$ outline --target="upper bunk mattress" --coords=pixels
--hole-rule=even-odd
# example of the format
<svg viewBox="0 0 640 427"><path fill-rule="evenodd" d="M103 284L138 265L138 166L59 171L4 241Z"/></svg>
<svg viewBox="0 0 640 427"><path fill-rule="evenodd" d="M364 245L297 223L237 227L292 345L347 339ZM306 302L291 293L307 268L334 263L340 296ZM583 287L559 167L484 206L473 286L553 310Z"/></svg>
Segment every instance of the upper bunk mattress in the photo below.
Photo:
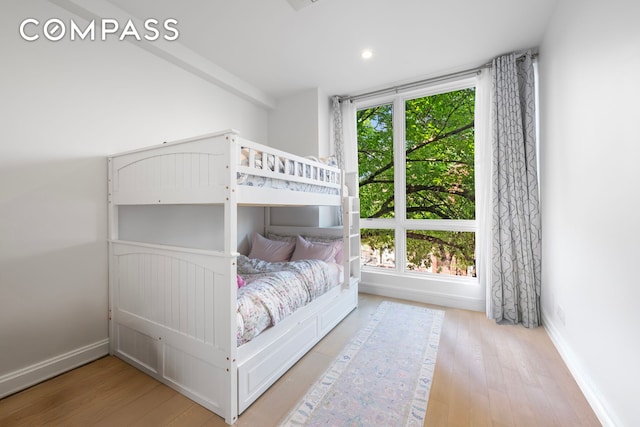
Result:
<svg viewBox="0 0 640 427"><path fill-rule="evenodd" d="M238 184L256 187L269 188L280 190L286 190L310 193L339 195L339 190L336 188L326 187L317 185L297 182L293 181L289 181L246 174L238 174Z"/></svg>
<svg viewBox="0 0 640 427"><path fill-rule="evenodd" d="M337 163L334 157L319 159L310 157L308 160L316 162L318 166L306 163L301 163L290 159L247 147L241 147L240 164L247 172L237 173L237 183L241 185L304 192L326 194L340 194L339 188L314 184L310 182L322 183L340 183L340 175L328 168L318 167L323 165L332 168L336 167ZM277 176L282 177L282 179L264 175L254 174L259 171L273 172ZM292 178L301 178L309 182L301 182Z"/></svg>

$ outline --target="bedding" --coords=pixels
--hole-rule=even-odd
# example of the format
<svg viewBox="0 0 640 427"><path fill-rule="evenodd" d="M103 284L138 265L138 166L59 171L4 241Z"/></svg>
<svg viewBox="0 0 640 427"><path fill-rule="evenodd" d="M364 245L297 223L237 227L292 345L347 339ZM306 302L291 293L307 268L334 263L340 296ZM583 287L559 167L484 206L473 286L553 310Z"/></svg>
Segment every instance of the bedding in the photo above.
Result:
<svg viewBox="0 0 640 427"><path fill-rule="evenodd" d="M269 327L278 323L299 308L304 306L340 283L342 274L342 266L335 264L313 259L274 263L239 255L236 269L246 284L238 289L237 302L237 345L239 346L247 342Z"/></svg>

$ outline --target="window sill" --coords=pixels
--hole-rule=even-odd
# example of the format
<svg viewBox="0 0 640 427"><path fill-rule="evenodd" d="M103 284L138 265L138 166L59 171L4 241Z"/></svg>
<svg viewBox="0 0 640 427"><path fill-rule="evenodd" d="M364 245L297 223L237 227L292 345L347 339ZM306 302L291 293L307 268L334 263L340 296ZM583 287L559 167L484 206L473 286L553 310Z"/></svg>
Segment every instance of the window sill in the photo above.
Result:
<svg viewBox="0 0 640 427"><path fill-rule="evenodd" d="M378 271L371 269L362 269L360 288L362 292L450 307L480 311L485 311L485 289L479 282L477 278L454 276L441 276L430 274L426 278L425 274L417 273L407 273L401 274L394 271Z"/></svg>

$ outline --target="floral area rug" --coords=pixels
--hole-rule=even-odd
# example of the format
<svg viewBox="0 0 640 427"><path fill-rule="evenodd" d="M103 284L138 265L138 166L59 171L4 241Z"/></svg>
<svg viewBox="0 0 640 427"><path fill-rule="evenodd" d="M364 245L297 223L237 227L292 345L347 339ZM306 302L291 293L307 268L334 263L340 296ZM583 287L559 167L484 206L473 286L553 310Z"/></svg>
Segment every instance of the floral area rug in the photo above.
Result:
<svg viewBox="0 0 640 427"><path fill-rule="evenodd" d="M280 426L423 426L436 359L444 311L385 301L380 305L367 324L345 347L319 381L315 383L299 403L286 417Z"/></svg>

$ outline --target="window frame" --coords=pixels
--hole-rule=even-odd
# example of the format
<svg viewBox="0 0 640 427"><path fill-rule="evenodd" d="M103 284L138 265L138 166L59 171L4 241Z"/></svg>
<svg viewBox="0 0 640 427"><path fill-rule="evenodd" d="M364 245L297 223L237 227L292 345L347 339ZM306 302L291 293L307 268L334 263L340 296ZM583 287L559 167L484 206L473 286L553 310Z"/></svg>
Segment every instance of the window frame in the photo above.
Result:
<svg viewBox="0 0 640 427"><path fill-rule="evenodd" d="M427 272L415 272L407 269L407 240L406 236L408 231L413 230L468 232L478 233L477 208L474 220L427 219L408 219L406 213L406 166L405 143L406 124L405 109L406 102L418 98L471 88L477 88L477 76L469 77L426 86L410 90L378 97L354 101L354 108L356 112L365 109L387 104L392 104L394 172L394 218L360 218L360 229L379 229L394 230L395 248L395 269L384 269L362 265L363 272L409 276L432 279L478 284L478 277L449 275ZM474 162L477 164L478 159L476 154Z"/></svg>

